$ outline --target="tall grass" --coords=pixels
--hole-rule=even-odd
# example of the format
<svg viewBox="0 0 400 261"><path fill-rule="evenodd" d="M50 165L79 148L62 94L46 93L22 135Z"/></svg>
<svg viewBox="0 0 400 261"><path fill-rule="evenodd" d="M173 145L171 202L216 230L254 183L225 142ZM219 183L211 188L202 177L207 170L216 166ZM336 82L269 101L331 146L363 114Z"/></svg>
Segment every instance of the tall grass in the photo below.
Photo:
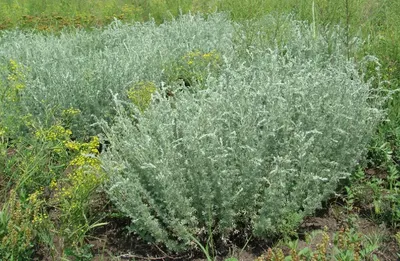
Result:
<svg viewBox="0 0 400 261"><path fill-rule="evenodd" d="M99 21L108 17L124 15L126 19L134 19L138 21L144 21L153 18L158 22L168 19L181 13L194 12L207 13L217 11L229 11L233 19L248 19L260 17L271 12L295 13L298 19L307 20L312 20L312 7L314 3L318 21L322 23L331 23L348 22L357 30L361 27L366 27L386 21L396 17L393 7L395 1L375 0L362 0L358 1L352 0L335 1L317 0L305 0L301 1L287 0L218 0L179 0L175 1L161 0L95 0L83 1L73 0L69 1L29 0L9 0L0 3L0 23L6 26L18 25L22 20L24 16L50 16L54 15L67 17L88 16L95 16ZM393 14L386 18L388 12Z"/></svg>

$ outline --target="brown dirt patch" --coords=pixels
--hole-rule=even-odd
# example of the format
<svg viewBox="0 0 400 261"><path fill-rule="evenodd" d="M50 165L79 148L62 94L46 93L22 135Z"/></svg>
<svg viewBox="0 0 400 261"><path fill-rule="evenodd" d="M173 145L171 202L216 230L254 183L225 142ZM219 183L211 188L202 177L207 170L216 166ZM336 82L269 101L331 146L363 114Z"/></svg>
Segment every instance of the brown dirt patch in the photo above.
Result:
<svg viewBox="0 0 400 261"><path fill-rule="evenodd" d="M182 254L171 253L161 247L146 243L135 236L127 233L125 227L129 225L129 219L115 218L108 220L108 225L98 228L94 233L95 237L89 243L94 245L93 250L95 256L94 261L129 260L141 261L150 260L173 261L207 261L201 251L195 250L186 252ZM273 246L278 241L264 240L251 240L247 245L243 236L237 235L229 239L229 243L222 244L221 242L217 243L217 261L223 261L227 258L234 257L241 261L253 261L258 257L267 252L268 248ZM333 243L334 233L339 231L345 225L345 221L337 218L334 211L330 210L332 206L320 216L306 218L298 230L299 234L298 250L307 247L314 249L322 240L322 233L314 233L316 235L310 244L307 244L305 240L305 234L326 230ZM400 250L392 237L393 232L385 229L366 219L360 218L355 225L361 234L372 237L376 235L386 239L380 243L381 246L375 253L380 260L399 261L397 254ZM284 253L289 253L289 248L282 247ZM340 218L347 217L344 213Z"/></svg>

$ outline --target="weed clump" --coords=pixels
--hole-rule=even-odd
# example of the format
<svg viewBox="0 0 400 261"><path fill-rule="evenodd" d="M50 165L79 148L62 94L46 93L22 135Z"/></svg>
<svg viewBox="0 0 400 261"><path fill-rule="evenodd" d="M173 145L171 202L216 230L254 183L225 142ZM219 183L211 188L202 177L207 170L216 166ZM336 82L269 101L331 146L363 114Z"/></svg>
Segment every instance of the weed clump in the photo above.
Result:
<svg viewBox="0 0 400 261"><path fill-rule="evenodd" d="M268 248L267 253L257 258L256 261L275 261L294 260L294 261L323 260L378 260L376 253L379 246L373 243L368 242L368 240L352 229L343 228L338 232L332 234L331 236L326 229L323 231L315 231L311 234L306 235L306 246L301 248L299 246L299 241L293 241L282 245L289 247L289 253L284 254L283 247Z"/></svg>
<svg viewBox="0 0 400 261"><path fill-rule="evenodd" d="M205 87L205 83L207 78L211 75L216 76L222 64L221 55L217 50L213 50L208 52L204 52L199 50L194 50L184 54L181 58L171 62L166 69L167 82L171 84L175 83L183 85L186 87L192 87L200 89Z"/></svg>
<svg viewBox="0 0 400 261"><path fill-rule="evenodd" d="M140 81L142 82L137 83L130 89L129 89L127 93L128 97L135 106L143 113L149 106L151 102L152 96L152 95L156 90L157 89L154 83L152 82L144 81Z"/></svg>
<svg viewBox="0 0 400 261"><path fill-rule="evenodd" d="M49 251L48 255L55 258L68 256L68 252L79 252L83 249L85 244L84 239L90 229L101 224L93 220L89 213L91 198L102 183L105 177L101 171L98 157L99 138L94 136L89 142L82 142L72 139L72 132L70 128L80 111L72 107L62 110L48 111L47 125L43 124L26 111L22 103L23 98L26 93L24 67L12 59L3 73L6 77L0 78L1 97L0 102L1 109L0 128L0 173L2 182L0 188L2 192L0 216L0 258L7 260L30 260L34 254L35 248L39 245L45 246ZM62 244L55 247L54 238L58 238Z"/></svg>

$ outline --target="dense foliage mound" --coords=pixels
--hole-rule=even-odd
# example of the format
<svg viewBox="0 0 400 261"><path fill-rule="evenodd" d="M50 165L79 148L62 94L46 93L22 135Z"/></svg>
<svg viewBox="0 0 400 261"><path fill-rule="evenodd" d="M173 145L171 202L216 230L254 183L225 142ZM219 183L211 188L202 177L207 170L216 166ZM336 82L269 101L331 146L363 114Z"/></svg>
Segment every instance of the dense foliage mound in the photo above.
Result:
<svg viewBox="0 0 400 261"><path fill-rule="evenodd" d="M215 15L206 19L201 16L185 16L180 19L160 25L151 22L129 25L116 21L106 28L89 31L79 30L71 32L66 31L58 34L41 34L36 32L10 31L4 31L0 36L0 64L6 64L12 59L30 69L25 72L27 88L21 101L30 113L45 121L48 111L55 108L62 109L74 108L79 109L82 113L76 120L73 132L78 135L93 135L99 132L89 125L96 121L94 116L111 121L114 113L112 95L118 93L121 98L127 98L127 92L133 86L142 81L153 81L158 88L165 82L178 79L182 68L183 57L188 53L199 50L204 53L214 50L219 50L224 53L232 51L232 43L231 39L234 32L233 25L225 15Z"/></svg>
<svg viewBox="0 0 400 261"><path fill-rule="evenodd" d="M180 250L188 247L193 238L212 233L225 235L249 227L256 236L268 236L289 231L296 227L305 215L312 214L335 189L341 179L348 177L350 171L356 166L381 114L379 108L380 99L371 90L370 84L364 81L360 65L348 60L341 39L341 28L317 31L309 25L287 19L284 25L286 32L281 38L268 38L266 22L273 27L274 19L267 18L259 23L264 26L250 39L245 27L238 27L229 53L226 45L221 44L218 73L209 72L187 86L183 83L173 82L147 94L147 108L124 102L115 97L117 115L113 124L104 123L103 128L111 147L102 157L103 166L109 177L107 192L120 210L132 219L131 230L145 239L166 244L170 249ZM213 24L210 28L218 28L220 24ZM195 19L194 23L203 24Z"/></svg>

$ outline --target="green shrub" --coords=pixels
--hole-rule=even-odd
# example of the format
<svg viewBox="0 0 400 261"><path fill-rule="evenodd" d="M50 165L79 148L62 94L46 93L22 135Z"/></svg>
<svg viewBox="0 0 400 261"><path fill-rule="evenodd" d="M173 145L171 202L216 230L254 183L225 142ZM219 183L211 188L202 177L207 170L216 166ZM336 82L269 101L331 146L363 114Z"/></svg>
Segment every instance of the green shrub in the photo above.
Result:
<svg viewBox="0 0 400 261"><path fill-rule="evenodd" d="M238 56L224 56L225 64L218 77L208 76L204 83L206 88L197 92L181 92L172 99L167 98L161 93L155 93L157 102L141 115L133 117L123 104L116 99L118 113L114 125L102 124L112 148L102 156L104 168L109 175L107 192L120 210L132 219L131 230L148 241L165 243L172 250L181 250L190 246L193 237L201 237L208 233L227 235L235 230L250 227L256 236L268 236L288 231L296 227L305 215L312 214L335 189L340 179L347 178L361 157L381 114L379 109L382 99L371 92L370 85L359 72L361 67L347 60L347 51L336 39L340 30L327 30L316 33L308 24L292 22L293 37L281 48L269 48L261 43L252 45Z"/></svg>

